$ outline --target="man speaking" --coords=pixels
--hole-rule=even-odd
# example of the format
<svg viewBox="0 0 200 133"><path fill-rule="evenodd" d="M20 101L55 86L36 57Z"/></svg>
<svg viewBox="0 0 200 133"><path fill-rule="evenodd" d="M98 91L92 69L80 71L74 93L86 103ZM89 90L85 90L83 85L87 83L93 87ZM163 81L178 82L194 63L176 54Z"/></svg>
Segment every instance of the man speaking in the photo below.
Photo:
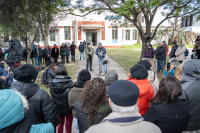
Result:
<svg viewBox="0 0 200 133"><path fill-rule="evenodd" d="M96 55L98 55L98 59L100 68L100 73L102 73L102 66L104 59L105 61L106 50L102 45L102 43L99 43L99 45L97 49L96 50ZM105 75L107 73L106 66L105 64L104 67Z"/></svg>

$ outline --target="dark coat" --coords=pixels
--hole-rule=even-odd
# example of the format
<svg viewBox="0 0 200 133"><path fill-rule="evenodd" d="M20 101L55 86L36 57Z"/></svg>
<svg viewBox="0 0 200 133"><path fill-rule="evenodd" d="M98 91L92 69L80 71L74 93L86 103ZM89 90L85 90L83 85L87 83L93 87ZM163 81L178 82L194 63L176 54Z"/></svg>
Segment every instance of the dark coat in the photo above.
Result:
<svg viewBox="0 0 200 133"><path fill-rule="evenodd" d="M6 49L5 51L5 55L7 52L7 54L11 54L11 53L10 49Z"/></svg>
<svg viewBox="0 0 200 133"><path fill-rule="evenodd" d="M165 58L165 47L164 46L160 46L159 48L159 45L155 51L156 59L160 60L164 60Z"/></svg>
<svg viewBox="0 0 200 133"><path fill-rule="evenodd" d="M62 47L61 45L60 50L60 54L61 56L65 56L66 54L66 47Z"/></svg>
<svg viewBox="0 0 200 133"><path fill-rule="evenodd" d="M106 57L105 56L107 52L106 53L106 48L105 47L99 48L99 46L96 50L96 56L97 54L98 58L102 59ZM101 53L99 56L98 53L100 53L103 52L102 56Z"/></svg>
<svg viewBox="0 0 200 133"><path fill-rule="evenodd" d="M38 48L39 52L39 56L42 57L42 51L43 51L41 47Z"/></svg>
<svg viewBox="0 0 200 133"><path fill-rule="evenodd" d="M15 81L12 85L12 89L15 89L23 95L25 96L28 101L29 105L29 109L26 111L25 112L25 117L26 117L34 124L38 124L51 122L54 126L54 127L58 126L58 125L60 122L59 118L57 117L57 113L56 111L52 100L48 93L45 91L40 89L38 85L34 83L25 83L17 81Z"/></svg>
<svg viewBox="0 0 200 133"><path fill-rule="evenodd" d="M144 57L147 58L154 58L154 50L153 46L150 50L149 48L146 49Z"/></svg>
<svg viewBox="0 0 200 133"><path fill-rule="evenodd" d="M49 54L50 57L50 51L47 49L43 49L42 53L43 55L42 59L43 58L47 58Z"/></svg>
<svg viewBox="0 0 200 133"><path fill-rule="evenodd" d="M169 53L170 58L176 57L175 53L177 48L179 47L176 45L172 47L170 54Z"/></svg>
<svg viewBox="0 0 200 133"><path fill-rule="evenodd" d="M89 114L87 110L85 109L84 108L82 113L81 109L82 103L80 101L76 101L78 102L75 102L75 108L77 116L78 121L78 125L80 133L83 133L89 128L88 123L88 116ZM95 120L94 118L93 120L93 125L99 124L103 119L109 115L112 111L109 105L107 104L105 104L99 107Z"/></svg>
<svg viewBox="0 0 200 133"><path fill-rule="evenodd" d="M66 57L70 57L69 49L66 47Z"/></svg>
<svg viewBox="0 0 200 133"><path fill-rule="evenodd" d="M55 78L55 74L53 70L51 69L49 69L48 72L47 77L48 81L50 81Z"/></svg>
<svg viewBox="0 0 200 133"><path fill-rule="evenodd" d="M85 46L83 47L86 47L86 42L81 43Z"/></svg>
<svg viewBox="0 0 200 133"><path fill-rule="evenodd" d="M23 57L26 59L27 59L28 53L26 48L25 48L23 53ZM36 54L34 50L32 50L30 58L38 57L37 56L37 52Z"/></svg>
<svg viewBox="0 0 200 133"><path fill-rule="evenodd" d="M73 81L72 80L69 76L57 75L53 80L49 81L50 88L50 92L56 109L59 116L60 115L64 115L72 113L72 111L70 107L69 108L68 99L68 95L73 85Z"/></svg>
<svg viewBox="0 0 200 133"><path fill-rule="evenodd" d="M86 47L82 44L79 45L79 50L80 52L84 52L85 48Z"/></svg>
<svg viewBox="0 0 200 133"><path fill-rule="evenodd" d="M76 45L71 44L70 47L71 53L75 54Z"/></svg>
<svg viewBox="0 0 200 133"><path fill-rule="evenodd" d="M52 57L54 58L58 58L59 56L59 49L57 47L57 53L55 53L55 47L54 47L51 52Z"/></svg>

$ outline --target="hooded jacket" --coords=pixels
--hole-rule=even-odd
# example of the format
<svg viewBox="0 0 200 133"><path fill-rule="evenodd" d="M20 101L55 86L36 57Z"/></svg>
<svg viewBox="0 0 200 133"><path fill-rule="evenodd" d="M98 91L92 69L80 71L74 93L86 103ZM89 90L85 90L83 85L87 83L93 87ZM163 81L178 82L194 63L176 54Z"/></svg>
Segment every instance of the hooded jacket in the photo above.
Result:
<svg viewBox="0 0 200 133"><path fill-rule="evenodd" d="M73 83L72 79L68 76L60 75L56 75L55 78L50 81L49 82L50 87L50 91L55 107L58 114L58 115L62 115L71 114L72 112L71 108L69 107L68 100L68 95L72 87Z"/></svg>
<svg viewBox="0 0 200 133"><path fill-rule="evenodd" d="M185 53L186 49L185 45L181 45L183 46L179 46L176 51L175 53L176 57L179 61L181 61L185 59Z"/></svg>
<svg viewBox="0 0 200 133"><path fill-rule="evenodd" d="M156 59L160 60L164 60L165 58L165 47L163 46L158 46L156 50L155 51Z"/></svg>
<svg viewBox="0 0 200 133"><path fill-rule="evenodd" d="M157 92L158 94L159 86L159 82L157 76L154 71L150 70L148 70L148 77L147 78L150 83L153 87L154 96L156 96Z"/></svg>
<svg viewBox="0 0 200 133"><path fill-rule="evenodd" d="M98 47L96 50L96 55L99 56L97 57L101 59L105 58L106 52L106 51L105 47L101 46L103 47L101 48ZM100 53L103 52L103 54L98 55L98 53Z"/></svg>
<svg viewBox="0 0 200 133"><path fill-rule="evenodd" d="M85 133L161 133L160 129L155 125L149 122L143 121L139 113L126 113L122 114L114 112L113 112L107 116L100 124L96 125L93 126L88 129ZM119 122L114 122L108 121L112 119L128 118L130 117L133 117L140 118L134 121L133 121L125 122L127 121Z"/></svg>
<svg viewBox="0 0 200 133"><path fill-rule="evenodd" d="M146 49L144 57L147 58L154 58L154 49L150 43L151 48L150 49L148 48Z"/></svg>
<svg viewBox="0 0 200 133"><path fill-rule="evenodd" d="M58 58L59 56L59 49L54 47L55 48L52 48L51 54L53 58ZM57 52L55 52L55 49L57 49Z"/></svg>
<svg viewBox="0 0 200 133"><path fill-rule="evenodd" d="M57 113L56 111L52 100L48 93L45 91L40 89L38 85L34 83L26 83L18 81L15 81L12 85L12 89L14 89L18 91L23 95L25 96L28 101L29 105L29 109L25 112L25 117L26 117L34 124L38 124L51 122L55 127L60 123L58 116L57 118Z"/></svg>
<svg viewBox="0 0 200 133"><path fill-rule="evenodd" d="M182 82L183 80L182 87L182 94L180 98L186 100L188 104L189 108L189 110L190 118L187 126L186 131L192 131L199 130L200 128L200 110L200 106L198 106L200 99L200 88L199 90L200 82L200 61L197 59L192 59L194 60L189 60L184 63L182 70Z"/></svg>
<svg viewBox="0 0 200 133"><path fill-rule="evenodd" d="M137 104L139 108L139 113L143 116L149 108L149 104L151 99L154 97L154 93L153 88L149 81L147 80L149 79L146 79L138 80L134 78L134 79L129 78L128 80L127 78L127 80L132 82L136 84L138 87L140 91L140 94L138 100L138 104Z"/></svg>

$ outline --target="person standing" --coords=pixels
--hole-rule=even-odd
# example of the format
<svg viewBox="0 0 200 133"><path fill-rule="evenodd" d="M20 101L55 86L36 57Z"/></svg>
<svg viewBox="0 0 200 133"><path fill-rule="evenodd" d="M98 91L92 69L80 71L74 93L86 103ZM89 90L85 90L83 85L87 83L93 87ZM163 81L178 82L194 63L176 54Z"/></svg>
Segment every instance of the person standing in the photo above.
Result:
<svg viewBox="0 0 200 133"><path fill-rule="evenodd" d="M175 53L176 57L179 61L179 63L182 63L185 58L186 47L185 46L185 41L180 41L179 46L176 51Z"/></svg>
<svg viewBox="0 0 200 133"><path fill-rule="evenodd" d="M56 74L55 78L49 81L50 88L50 92L53 99L54 104L59 118L60 118L60 123L58 126L57 130L58 132L56 133L63 133L64 128L63 127L65 123L65 133L71 133L73 117L71 108L69 107L68 100L68 95L73 85L73 81L72 81L71 77L68 76L67 71L65 66L61 65L60 65L56 67L55 76Z"/></svg>
<svg viewBox="0 0 200 133"><path fill-rule="evenodd" d="M148 48L146 49L144 57L147 58L154 58L154 49L151 44L147 44Z"/></svg>
<svg viewBox="0 0 200 133"><path fill-rule="evenodd" d="M42 48L40 47L40 45L38 45L38 50L39 50L39 58L38 58L38 61L39 63L38 63L40 67L40 65L42 61ZM40 64L39 63L40 63Z"/></svg>
<svg viewBox="0 0 200 133"><path fill-rule="evenodd" d="M93 48L91 46L90 48L90 43L88 43L86 49L85 47L85 52L87 61L86 68L88 71L88 66L90 62L90 71L94 71L92 69L92 62L93 56L95 52Z"/></svg>
<svg viewBox="0 0 200 133"><path fill-rule="evenodd" d="M176 43L177 42L173 42L172 44L172 48L170 54L169 53L170 58L176 58L176 57L175 53L178 47Z"/></svg>
<svg viewBox="0 0 200 133"><path fill-rule="evenodd" d="M40 66L40 62L39 57L40 53L39 52L38 46L36 44L36 49L35 47L34 51L36 55L35 60L35 66L37 66L35 67Z"/></svg>
<svg viewBox="0 0 200 133"><path fill-rule="evenodd" d="M86 46L86 41L84 39L83 44L85 48Z"/></svg>
<svg viewBox="0 0 200 133"><path fill-rule="evenodd" d="M68 44L65 44L66 52L66 62L69 63L70 63L69 60L70 54L69 49L67 45Z"/></svg>
<svg viewBox="0 0 200 133"><path fill-rule="evenodd" d="M106 51L105 47L102 46L102 43L99 43L99 45L97 49L96 50L96 55L98 55L99 66L100 68L100 73L102 73L102 66L103 62L105 59ZM105 64L104 67L105 75L107 73L106 66Z"/></svg>
<svg viewBox="0 0 200 133"><path fill-rule="evenodd" d="M47 48L47 46L45 46L42 52L45 59L46 67L49 67L50 65L51 60L50 57L50 52Z"/></svg>
<svg viewBox="0 0 200 133"><path fill-rule="evenodd" d="M71 56L71 60L75 62L75 52L76 46L73 41L72 44L70 46Z"/></svg>
<svg viewBox="0 0 200 133"><path fill-rule="evenodd" d="M65 64L65 59L66 53L66 49L64 45L64 43L62 43L62 46L60 48L60 52L62 63L63 64Z"/></svg>
<svg viewBox="0 0 200 133"><path fill-rule="evenodd" d="M160 41L159 44L156 50L155 49L155 54L157 61L158 72L162 73L163 69L163 61L165 58L165 48Z"/></svg>
<svg viewBox="0 0 200 133"><path fill-rule="evenodd" d="M54 44L54 47L51 52L52 56L54 59L54 63L58 63L59 51L59 49L58 49L56 44Z"/></svg>
<svg viewBox="0 0 200 133"><path fill-rule="evenodd" d="M84 53L85 47L82 43L81 41L79 47L80 56L80 60L81 60L83 54L83 60L85 60L85 56Z"/></svg>
<svg viewBox="0 0 200 133"><path fill-rule="evenodd" d="M164 66L166 66L166 58L168 54L169 48L169 47L166 43L166 41L163 41L163 44L165 48L165 53Z"/></svg>

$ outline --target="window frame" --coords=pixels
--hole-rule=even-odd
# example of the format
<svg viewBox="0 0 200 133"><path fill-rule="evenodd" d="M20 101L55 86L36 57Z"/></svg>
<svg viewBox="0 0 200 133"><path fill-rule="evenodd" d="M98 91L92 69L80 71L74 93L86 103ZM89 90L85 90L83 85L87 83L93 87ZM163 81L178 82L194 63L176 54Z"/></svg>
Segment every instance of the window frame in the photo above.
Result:
<svg viewBox="0 0 200 133"><path fill-rule="evenodd" d="M125 32L125 40L129 41L130 39L131 30L130 29L126 29ZM127 31L129 31L129 35L127 40L127 38Z"/></svg>
<svg viewBox="0 0 200 133"><path fill-rule="evenodd" d="M64 39L67 40L71 40L71 30L70 26L64 26ZM69 32L69 38L66 37L66 34L68 34L66 31L70 31Z"/></svg>
<svg viewBox="0 0 200 133"><path fill-rule="evenodd" d="M50 41L56 41L55 32L55 30L50 30ZM53 33L53 37L52 35Z"/></svg>
<svg viewBox="0 0 200 133"><path fill-rule="evenodd" d="M112 40L118 40L118 27L114 26L112 26ZM115 32L114 32L113 31L115 27ZM113 32L114 34L114 35L113 37Z"/></svg>
<svg viewBox="0 0 200 133"><path fill-rule="evenodd" d="M137 31L138 30L134 29L132 31L132 40L136 40L137 40ZM135 30L135 39L134 38L134 33L133 35L134 32Z"/></svg>

